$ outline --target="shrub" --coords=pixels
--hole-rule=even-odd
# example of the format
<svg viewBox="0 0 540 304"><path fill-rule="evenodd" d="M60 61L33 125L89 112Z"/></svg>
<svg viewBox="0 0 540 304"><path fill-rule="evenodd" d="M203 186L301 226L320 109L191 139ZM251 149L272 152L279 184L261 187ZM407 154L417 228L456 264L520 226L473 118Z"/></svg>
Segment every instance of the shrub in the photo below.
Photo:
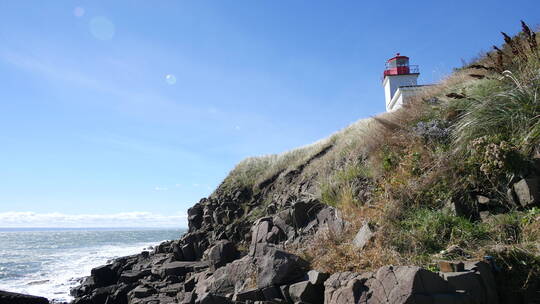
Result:
<svg viewBox="0 0 540 304"><path fill-rule="evenodd" d="M510 244L514 244L518 243L521 239L522 229L522 213L513 211L505 214L500 214L493 217L488 221L488 223L490 234L490 239L498 243Z"/></svg>
<svg viewBox="0 0 540 304"><path fill-rule="evenodd" d="M422 208L409 210L405 215L405 218L398 223L398 234L402 237L397 239L394 244L399 252L422 253L432 254L444 249L453 244L465 247L480 245L480 241L487 239L488 234L484 226L479 223L474 223L463 217L449 215L437 210Z"/></svg>

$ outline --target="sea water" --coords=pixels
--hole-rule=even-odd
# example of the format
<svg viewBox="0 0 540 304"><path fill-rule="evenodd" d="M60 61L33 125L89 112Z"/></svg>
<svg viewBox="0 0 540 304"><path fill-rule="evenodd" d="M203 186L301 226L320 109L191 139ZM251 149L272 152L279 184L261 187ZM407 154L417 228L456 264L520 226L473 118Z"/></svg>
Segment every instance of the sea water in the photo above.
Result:
<svg viewBox="0 0 540 304"><path fill-rule="evenodd" d="M92 268L105 264L110 260L119 257L139 253L166 240L178 239L185 231L180 229L28 229L0 229L0 290L43 296L55 302L67 302L73 299L69 294L69 289L79 284L81 278L89 275Z"/></svg>

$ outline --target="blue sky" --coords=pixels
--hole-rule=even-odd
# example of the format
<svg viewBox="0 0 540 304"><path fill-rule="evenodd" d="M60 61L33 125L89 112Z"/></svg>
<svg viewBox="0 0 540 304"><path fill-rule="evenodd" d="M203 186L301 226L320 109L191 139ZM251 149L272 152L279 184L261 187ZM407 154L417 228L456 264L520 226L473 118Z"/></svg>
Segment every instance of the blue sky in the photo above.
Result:
<svg viewBox="0 0 540 304"><path fill-rule="evenodd" d="M397 52L411 57L411 63L421 65L420 83L432 83L449 74L454 67L501 42L499 31L517 33L520 18L532 25L540 24L540 7L536 1L344 1L300 0L258 1L117 0L67 1L5 0L0 3L0 226L185 226L185 211L200 198L208 195L240 160L248 156L282 152L323 138L355 121L384 111L384 97L380 79L385 61Z"/></svg>

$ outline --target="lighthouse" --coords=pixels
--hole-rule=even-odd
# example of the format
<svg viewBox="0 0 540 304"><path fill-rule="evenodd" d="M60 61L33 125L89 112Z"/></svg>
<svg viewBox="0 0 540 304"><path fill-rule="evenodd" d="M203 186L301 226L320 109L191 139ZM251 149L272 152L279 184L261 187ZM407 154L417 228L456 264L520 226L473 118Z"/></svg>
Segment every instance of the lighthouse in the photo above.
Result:
<svg viewBox="0 0 540 304"><path fill-rule="evenodd" d="M417 81L419 74L419 70L417 65L409 65L409 57L400 55L398 52L396 56L387 60L383 76L383 85L385 93L386 107L387 112L400 108L403 104L407 102L408 97L416 94L421 86L417 85Z"/></svg>

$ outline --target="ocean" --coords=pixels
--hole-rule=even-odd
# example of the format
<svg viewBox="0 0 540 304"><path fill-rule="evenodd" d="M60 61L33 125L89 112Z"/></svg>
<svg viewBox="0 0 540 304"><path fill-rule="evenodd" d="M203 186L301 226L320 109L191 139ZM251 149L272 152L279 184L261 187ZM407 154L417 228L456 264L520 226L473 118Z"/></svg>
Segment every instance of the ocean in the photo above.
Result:
<svg viewBox="0 0 540 304"><path fill-rule="evenodd" d="M67 302L73 299L69 294L70 288L76 286L81 278L90 274L92 268L101 265L114 258L139 253L166 240L178 239L185 231L181 229L39 229L0 229L0 290L43 296L55 302Z"/></svg>

